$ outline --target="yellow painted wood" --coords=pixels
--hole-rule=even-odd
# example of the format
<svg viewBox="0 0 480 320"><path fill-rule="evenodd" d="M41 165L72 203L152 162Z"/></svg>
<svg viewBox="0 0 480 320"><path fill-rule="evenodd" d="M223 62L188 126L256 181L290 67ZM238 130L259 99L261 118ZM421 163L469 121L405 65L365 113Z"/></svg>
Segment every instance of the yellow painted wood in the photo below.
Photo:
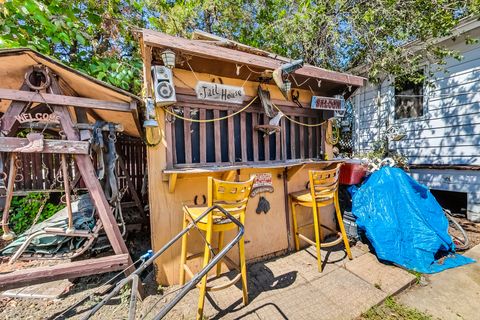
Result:
<svg viewBox="0 0 480 320"><path fill-rule="evenodd" d="M222 180L227 181L232 181L234 178L236 174L236 170L228 170L230 171L226 171L222 176Z"/></svg>
<svg viewBox="0 0 480 320"><path fill-rule="evenodd" d="M352 258L348 241L340 211L338 199L338 184L340 167L342 163L335 165L335 168L327 170L309 170L309 176L310 188L307 190L293 192L289 194L292 210L293 231L296 250L299 250L299 238L310 244L315 245L317 253L317 262L319 273L322 269L321 254L320 250L322 245L322 230L319 209L330 205L334 204L335 211L340 228L340 238L331 243L326 243L325 246L329 246L334 243L344 242L348 257ZM298 222L296 208L297 206L310 207L312 212L314 229L314 242L299 232ZM331 229L327 226L327 230Z"/></svg>
<svg viewBox="0 0 480 320"><path fill-rule="evenodd" d="M300 171L306 166L304 165L300 165L288 169L287 174L287 181L290 181L295 175L296 174Z"/></svg>
<svg viewBox="0 0 480 320"><path fill-rule="evenodd" d="M177 175L179 175L174 173L169 175L169 181L168 179L169 185L169 192L172 193L175 191L176 182L177 180Z"/></svg>
<svg viewBox="0 0 480 320"><path fill-rule="evenodd" d="M191 221L197 218L211 206L217 204L234 216L238 218L243 225L245 222L245 213L254 179L254 176L244 182L228 182L208 177L207 182L207 207L184 207L184 226L186 221ZM215 218L224 217L220 211L213 210L197 223L198 230L206 231L203 263L202 268L206 267L210 260L213 235L214 232L219 232L218 243L218 252L223 248L224 235L224 231L238 229L235 223L231 222L215 223ZM248 304L248 298L246 264L244 241L244 237L242 236L239 243L240 272L241 276L243 299L244 304ZM182 237L182 246L180 262L180 277L179 282L182 284L185 280L185 269L190 270L186 265L187 257L187 251L188 233ZM200 292L197 313L197 319L202 319L205 299L205 295L207 290L207 274L202 279L199 286ZM216 265L216 276L220 275L221 271L221 261ZM233 285L234 281L229 283Z"/></svg>

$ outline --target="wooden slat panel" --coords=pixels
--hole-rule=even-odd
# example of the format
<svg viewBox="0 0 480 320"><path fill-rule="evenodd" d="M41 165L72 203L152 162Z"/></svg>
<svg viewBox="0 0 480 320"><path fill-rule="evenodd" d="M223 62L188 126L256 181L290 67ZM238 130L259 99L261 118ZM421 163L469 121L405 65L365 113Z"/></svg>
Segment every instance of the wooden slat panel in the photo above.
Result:
<svg viewBox="0 0 480 320"><path fill-rule="evenodd" d="M291 140L290 138L291 144L291 159L296 159L296 127L297 125L292 122L290 122L290 130Z"/></svg>
<svg viewBox="0 0 480 320"><path fill-rule="evenodd" d="M222 162L221 151L221 136L220 125L220 121L215 121L214 124L214 135L215 161L216 163ZM218 110L213 110L213 117L215 118L219 118L220 116L220 111Z"/></svg>
<svg viewBox="0 0 480 320"><path fill-rule="evenodd" d="M229 138L228 144L229 160L231 163L235 163L235 144L234 125L234 120L232 116L231 115L228 119L228 140ZM230 115L234 112L232 110L228 110L228 115Z"/></svg>
<svg viewBox="0 0 480 320"><path fill-rule="evenodd" d="M207 142L206 127L206 123L200 123L200 163L206 163L206 151L207 153L206 146ZM206 110L204 109L200 109L200 119L205 121L206 117Z"/></svg>
<svg viewBox="0 0 480 320"><path fill-rule="evenodd" d="M258 136L259 132L255 128L258 123L258 118L259 114L257 113L252 113L252 130L253 150L253 161L256 162L257 162L259 158L258 153L259 155L259 147Z"/></svg>
<svg viewBox="0 0 480 320"><path fill-rule="evenodd" d="M264 143L264 147L265 161L270 161L270 142L269 135L264 135L266 134L261 133L263 138ZM263 124L267 124L268 122L268 118L264 113L263 115Z"/></svg>
<svg viewBox="0 0 480 320"><path fill-rule="evenodd" d="M287 133L286 126L286 121L284 117L282 117L281 122L281 147L282 159L283 161L287 160L287 146L286 137Z"/></svg>
<svg viewBox="0 0 480 320"><path fill-rule="evenodd" d="M281 131L275 133L276 141L275 139L276 143L275 145L276 155L275 160L280 160L281 154L281 145L282 147L281 138Z"/></svg>
<svg viewBox="0 0 480 320"><path fill-rule="evenodd" d="M168 168L172 168L174 163L173 156L173 154L177 152L176 151L175 145L173 142L174 122L166 121L166 144L167 142L166 151L166 156L167 166Z"/></svg>
<svg viewBox="0 0 480 320"><path fill-rule="evenodd" d="M191 137L191 122L189 121L184 121L184 133L185 153L185 163L189 164L192 163L192 158ZM185 118L189 118L191 117L190 112L190 108L188 107L184 107L184 116Z"/></svg>
<svg viewBox="0 0 480 320"><path fill-rule="evenodd" d="M313 135L314 135L314 127L308 127L308 156L309 158L313 158L314 156ZM315 119L310 117L309 120L309 124L313 124L315 123Z"/></svg>
<svg viewBox="0 0 480 320"><path fill-rule="evenodd" d="M240 122L241 142L241 146L242 162L246 162L248 161L247 152L247 144L248 144L246 132L246 114L247 113L243 112L240 115Z"/></svg>
<svg viewBox="0 0 480 320"><path fill-rule="evenodd" d="M305 140L304 135L305 127L301 125L299 125L300 132L299 135L300 154L300 158L303 159L305 158ZM306 119L302 117L301 117L297 119L300 122L305 123Z"/></svg>

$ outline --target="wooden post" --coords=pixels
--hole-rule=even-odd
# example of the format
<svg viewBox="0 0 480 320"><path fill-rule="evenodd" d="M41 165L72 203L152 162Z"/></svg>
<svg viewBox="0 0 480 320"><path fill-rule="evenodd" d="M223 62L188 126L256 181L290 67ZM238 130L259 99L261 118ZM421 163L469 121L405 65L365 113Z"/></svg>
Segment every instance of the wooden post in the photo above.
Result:
<svg viewBox="0 0 480 320"><path fill-rule="evenodd" d="M98 179L97 179L93 165L88 155L75 155L75 159L77 166L85 184L88 189L93 202L104 227L105 232L111 244L113 249L116 254L128 254L128 250L122 236L119 228L108 203ZM61 126L68 140L79 140L79 134L75 129L67 107L55 105L53 107L54 111L59 117ZM57 81L52 74L50 90L52 94L61 95L62 93ZM133 269L127 271L128 275Z"/></svg>

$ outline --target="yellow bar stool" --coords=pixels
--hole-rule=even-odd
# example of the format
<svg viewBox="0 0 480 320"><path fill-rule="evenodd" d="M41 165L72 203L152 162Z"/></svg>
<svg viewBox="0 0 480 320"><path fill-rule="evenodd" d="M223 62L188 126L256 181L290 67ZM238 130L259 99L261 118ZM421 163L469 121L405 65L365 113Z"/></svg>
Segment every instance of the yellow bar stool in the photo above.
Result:
<svg viewBox="0 0 480 320"><path fill-rule="evenodd" d="M352 256L348 240L340 211L338 196L338 188L340 168L342 164L339 164L333 169L317 171L313 170L309 170L309 180L310 190L303 191L292 193L289 196L291 203L294 232L295 247L297 251L300 249L299 240L303 240L311 245L316 247L318 267L319 272L322 272L321 256L320 247L331 247L337 245L343 241L344 243L348 258L351 260ZM299 227L297 218L296 209L297 206L312 207L314 232L315 236L315 241L311 240L299 232L299 229L306 226ZM335 207L336 216L340 230L340 232L331 229L325 226L320 224L319 208L332 204L333 203ZM321 243L322 236L321 231L322 226L331 231L337 233L338 237L333 241L325 243Z"/></svg>
<svg viewBox="0 0 480 320"><path fill-rule="evenodd" d="M245 212L253 183L254 177L247 181L243 182L231 182L218 180L208 176L208 185L207 206L184 206L183 228L187 227L188 223L199 216L209 207L215 204L220 206L236 218L244 225L245 221ZM225 231L233 230L238 228L236 224L225 218L220 211L214 210L197 224L198 229L204 231L206 244L203 253L203 268L210 262L211 254L213 233L218 233L218 244L217 253L221 251L223 247L224 235ZM248 305L247 276L244 243L244 237L241 237L239 244L239 251L240 271L238 275L226 283L216 286L207 286L207 274L198 285L200 292L197 313L197 319L202 319L206 291L214 291L226 288L234 284L241 279L244 305ZM180 268L180 283L182 286L185 282L185 272L191 277L195 276L186 263L187 261L202 255L202 253L187 256L187 248L188 236L186 233L182 238L182 242ZM216 265L216 276L218 277L221 272L221 261ZM226 255L223 259L232 264L233 263Z"/></svg>

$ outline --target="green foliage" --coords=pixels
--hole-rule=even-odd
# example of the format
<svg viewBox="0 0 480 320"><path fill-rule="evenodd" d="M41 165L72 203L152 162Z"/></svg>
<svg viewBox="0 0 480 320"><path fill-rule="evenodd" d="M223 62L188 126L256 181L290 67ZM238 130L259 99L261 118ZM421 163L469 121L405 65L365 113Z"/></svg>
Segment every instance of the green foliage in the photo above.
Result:
<svg viewBox="0 0 480 320"><path fill-rule="evenodd" d="M354 69L358 73L367 73L371 81L380 81L385 74L399 75L412 74L425 60L442 64L446 57L462 58L456 52L440 46L432 40L445 36L455 36L452 31L462 17L480 14L480 0L322 0L318 1L272 0L98 0L6 0L0 7L0 47L30 47L54 57L97 78L139 95L141 88L141 63L137 40L134 36L134 28L145 27L162 31L169 34L188 37L196 28L291 58L304 58L308 63L336 70ZM466 43L474 43L475 39L466 38Z"/></svg>
<svg viewBox="0 0 480 320"><path fill-rule="evenodd" d="M135 93L140 93L141 81L140 73L141 67L141 61L137 47L137 42L133 37L131 26L142 21L138 2L117 0L109 1L74 0L70 1L56 0L6 0L0 7L0 47L6 48L19 47L28 47L45 54L50 55L73 67L84 71L92 76L116 86Z"/></svg>
<svg viewBox="0 0 480 320"><path fill-rule="evenodd" d="M412 320L428 320L433 319L432 317L415 309L407 307L399 303L392 297L388 297L382 305L377 306L373 307L363 314L361 315L359 319L364 320L395 320L399 319Z"/></svg>
<svg viewBox="0 0 480 320"><path fill-rule="evenodd" d="M39 217L38 222L43 222L65 206L62 204L56 204L48 201L48 195L43 193L30 193L26 196L14 196L11 203L10 220L13 230L16 234L20 234L30 228L43 202L47 201Z"/></svg>

